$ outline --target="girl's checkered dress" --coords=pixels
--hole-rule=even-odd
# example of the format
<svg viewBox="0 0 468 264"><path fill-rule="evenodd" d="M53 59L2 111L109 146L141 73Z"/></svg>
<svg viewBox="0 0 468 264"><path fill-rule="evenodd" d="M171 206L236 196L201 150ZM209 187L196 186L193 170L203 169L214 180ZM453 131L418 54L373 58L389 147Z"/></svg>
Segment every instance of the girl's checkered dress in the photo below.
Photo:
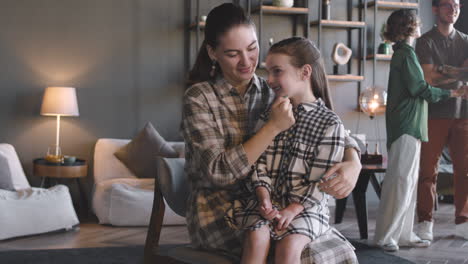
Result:
<svg viewBox="0 0 468 264"><path fill-rule="evenodd" d="M290 234L301 234L309 237L312 241L329 230L329 222L328 195L318 190L316 184L330 167L342 160L345 146L345 132L341 121L337 115L327 108L322 100L318 99L315 103L305 103L298 106L294 113L296 120L295 125L278 135L273 142L257 162L256 171L252 176L250 183L253 194L247 199L235 200L232 218L228 217L238 228L254 230L264 225L269 225L271 237L275 240L279 240ZM292 203L298 203L304 206L304 210L296 216L286 230L276 231L274 227L274 223L263 219L258 212L258 200L255 196L255 189L259 186L265 186L269 191L273 205L279 210L283 209ZM261 120L268 121L268 112Z"/></svg>

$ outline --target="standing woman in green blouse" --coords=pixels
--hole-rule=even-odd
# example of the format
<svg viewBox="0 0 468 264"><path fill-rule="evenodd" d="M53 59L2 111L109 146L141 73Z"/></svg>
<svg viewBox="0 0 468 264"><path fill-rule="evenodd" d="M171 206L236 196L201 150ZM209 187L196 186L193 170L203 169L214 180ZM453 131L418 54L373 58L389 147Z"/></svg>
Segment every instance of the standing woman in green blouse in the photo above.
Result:
<svg viewBox="0 0 468 264"><path fill-rule="evenodd" d="M189 77L192 86L186 91L183 101L182 131L186 146L186 164L185 169L190 185L186 217L192 245L199 248L240 256L243 231L232 229L225 220L225 212L231 207L234 200L244 193L241 182L252 172L252 167L277 134L291 126L295 123L290 100L284 97L274 98L274 93L268 86L265 80L256 76L255 71L257 67L259 55L259 46L254 25L244 13L243 9L233 4L227 3L214 8L208 15L204 32L205 38ZM325 179L331 178L320 185L323 191L337 198L346 197L353 189L361 168L355 143L347 137L347 147L343 162L336 164L324 175ZM259 131L254 134L254 128L261 114L270 106L272 110L271 117Z"/></svg>
<svg viewBox="0 0 468 264"><path fill-rule="evenodd" d="M397 251L400 246L425 247L430 246L430 241L419 238L413 231L420 155L421 141L427 142L428 102L436 102L451 97L463 95L463 89L452 91L444 90L430 86L424 79L423 72L412 45L415 40L420 36L420 21L414 10L405 10L401 9L392 13L388 19L385 35L387 39L396 43L393 47L394 51L390 67L390 73L388 87L388 97L386 113L387 146L388 150L388 167L382 188L381 199L376 225L374 241L386 251Z"/></svg>

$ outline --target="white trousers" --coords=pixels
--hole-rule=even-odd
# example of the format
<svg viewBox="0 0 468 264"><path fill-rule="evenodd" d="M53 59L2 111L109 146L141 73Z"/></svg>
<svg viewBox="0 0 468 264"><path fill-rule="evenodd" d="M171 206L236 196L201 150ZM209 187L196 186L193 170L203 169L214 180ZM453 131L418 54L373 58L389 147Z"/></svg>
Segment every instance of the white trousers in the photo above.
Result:
<svg viewBox="0 0 468 264"><path fill-rule="evenodd" d="M412 136L405 134L393 142L388 153L388 165L385 177L382 184L381 199L379 207L375 231L374 242L378 245L385 245L390 243L400 245L407 245L418 240L418 238L413 231L414 219L416 202L420 155L421 142Z"/></svg>

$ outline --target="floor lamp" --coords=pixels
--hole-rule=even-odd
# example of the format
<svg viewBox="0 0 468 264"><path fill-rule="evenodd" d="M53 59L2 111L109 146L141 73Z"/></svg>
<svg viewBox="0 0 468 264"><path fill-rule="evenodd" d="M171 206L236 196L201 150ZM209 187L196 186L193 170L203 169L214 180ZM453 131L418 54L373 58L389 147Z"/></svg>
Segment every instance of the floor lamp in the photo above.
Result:
<svg viewBox="0 0 468 264"><path fill-rule="evenodd" d="M61 153L60 142L60 120L61 116L79 116L78 106L75 88L71 87L48 87L45 91L42 103L41 110L41 115L48 116L56 116L57 120L56 131L56 140L55 144L53 148L49 148L46 158L49 161L58 163L62 161L63 157Z"/></svg>

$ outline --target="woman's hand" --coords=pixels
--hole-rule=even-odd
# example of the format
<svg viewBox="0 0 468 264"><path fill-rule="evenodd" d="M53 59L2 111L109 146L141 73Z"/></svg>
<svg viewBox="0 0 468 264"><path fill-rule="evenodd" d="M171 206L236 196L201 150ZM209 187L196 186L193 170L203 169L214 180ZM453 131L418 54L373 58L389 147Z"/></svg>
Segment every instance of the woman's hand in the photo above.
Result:
<svg viewBox="0 0 468 264"><path fill-rule="evenodd" d="M328 170L318 185L319 189L324 192L338 199L344 198L348 196L354 188L359 176L360 171L362 166L361 166L360 162L356 162L354 159L349 161L345 161L336 164Z"/></svg>
<svg viewBox="0 0 468 264"><path fill-rule="evenodd" d="M279 212L278 216L276 218L276 225L275 230L280 231L284 230L289 226L291 222L298 214L304 210L304 208L301 204L295 203L293 203L288 206Z"/></svg>
<svg viewBox="0 0 468 264"><path fill-rule="evenodd" d="M292 105L289 98L285 97L278 97L272 105L270 118L267 124L269 124L275 127L277 132L279 133L291 127L295 123L295 119L293 115Z"/></svg>
<svg viewBox="0 0 468 264"><path fill-rule="evenodd" d="M261 216L267 220L271 220L275 218L278 214L278 210L272 207L272 204L270 199L262 199L259 203L259 212Z"/></svg>

